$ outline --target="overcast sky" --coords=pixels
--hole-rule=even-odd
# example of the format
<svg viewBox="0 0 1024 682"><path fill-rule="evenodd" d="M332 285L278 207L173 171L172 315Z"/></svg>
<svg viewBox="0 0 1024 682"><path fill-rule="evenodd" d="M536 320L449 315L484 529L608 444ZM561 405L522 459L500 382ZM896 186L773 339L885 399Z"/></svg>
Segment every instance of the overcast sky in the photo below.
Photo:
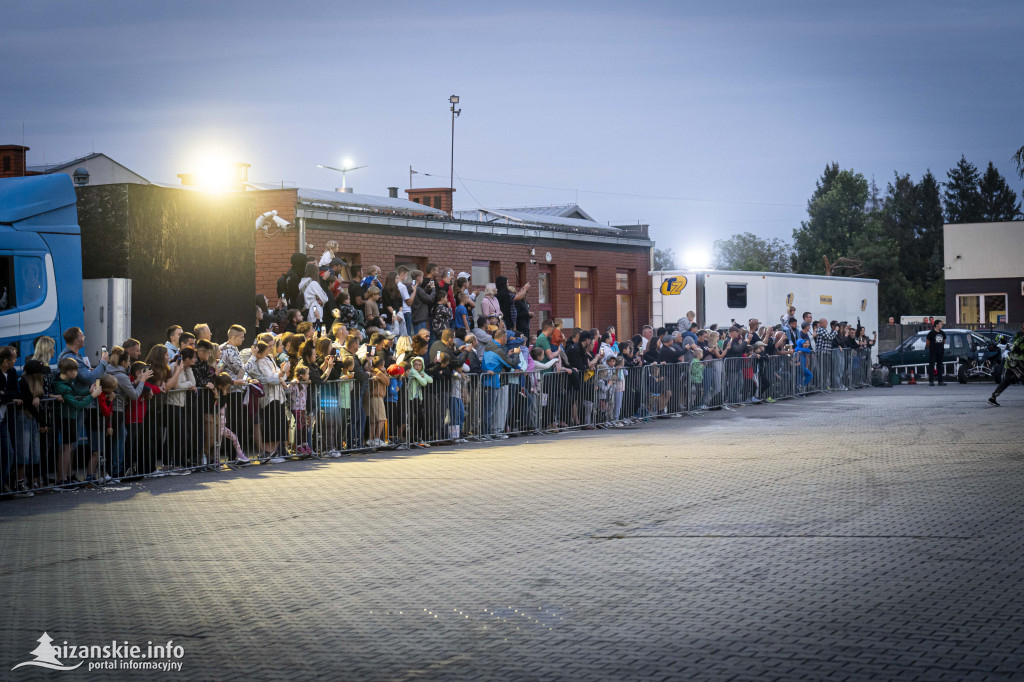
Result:
<svg viewBox="0 0 1024 682"><path fill-rule="evenodd" d="M338 186L340 178L314 164L338 165L346 157L367 166L347 178L357 192L384 195L389 184L408 188L410 165L437 178L414 177L415 186L447 186L450 146L449 94L461 96L455 141L456 208L559 204L577 201L599 221L650 223L657 243L682 253L738 231L790 239L825 164L832 161L874 177L883 189L895 170L918 176L929 168L941 179L962 154L981 167L991 160L1021 189L1010 156L1024 141L1021 65L1024 2L996 2L514 2L176 2L24 0L0 2L0 143L21 143L23 122L30 163L55 162L99 150L153 181L172 183L211 152L251 163L250 178L324 189Z"/></svg>

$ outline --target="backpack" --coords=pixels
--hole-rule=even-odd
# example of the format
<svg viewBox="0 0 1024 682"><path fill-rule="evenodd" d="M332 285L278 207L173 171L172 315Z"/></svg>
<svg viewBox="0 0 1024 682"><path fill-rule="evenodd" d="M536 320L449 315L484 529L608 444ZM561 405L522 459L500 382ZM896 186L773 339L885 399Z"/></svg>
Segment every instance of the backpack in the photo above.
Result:
<svg viewBox="0 0 1024 682"><path fill-rule="evenodd" d="M277 295L286 299L289 307L294 308L303 308L303 303L300 299L298 286L301 279L300 275L290 269L277 279Z"/></svg>

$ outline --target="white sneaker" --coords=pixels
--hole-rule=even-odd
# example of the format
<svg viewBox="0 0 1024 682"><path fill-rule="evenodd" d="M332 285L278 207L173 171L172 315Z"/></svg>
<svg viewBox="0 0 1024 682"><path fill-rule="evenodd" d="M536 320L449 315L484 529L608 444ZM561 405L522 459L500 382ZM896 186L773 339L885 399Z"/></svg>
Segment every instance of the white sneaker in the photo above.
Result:
<svg viewBox="0 0 1024 682"><path fill-rule="evenodd" d="M163 477L169 474L168 473L168 472L161 470L156 470L150 474L150 477Z"/></svg>
<svg viewBox="0 0 1024 682"><path fill-rule="evenodd" d="M277 456L273 456L275 457L271 457L268 461L271 463L275 463L276 464L285 462L285 458Z"/></svg>

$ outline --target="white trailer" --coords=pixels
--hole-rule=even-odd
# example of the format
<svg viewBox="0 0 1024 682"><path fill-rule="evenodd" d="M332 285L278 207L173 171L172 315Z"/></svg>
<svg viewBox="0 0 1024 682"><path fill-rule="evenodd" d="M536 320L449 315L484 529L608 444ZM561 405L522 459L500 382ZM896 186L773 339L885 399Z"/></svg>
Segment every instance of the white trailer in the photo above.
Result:
<svg viewBox="0 0 1024 682"><path fill-rule="evenodd" d="M653 322L655 327L673 325L689 311L695 311L700 326L707 327L714 323L727 328L733 321L746 325L749 319L756 318L765 324L778 324L790 305L795 306L798 319L805 312L811 312L815 319L825 318L855 324L859 321L870 337L878 328L878 280L846 277L832 277L782 273L704 270L651 271L652 284Z"/></svg>

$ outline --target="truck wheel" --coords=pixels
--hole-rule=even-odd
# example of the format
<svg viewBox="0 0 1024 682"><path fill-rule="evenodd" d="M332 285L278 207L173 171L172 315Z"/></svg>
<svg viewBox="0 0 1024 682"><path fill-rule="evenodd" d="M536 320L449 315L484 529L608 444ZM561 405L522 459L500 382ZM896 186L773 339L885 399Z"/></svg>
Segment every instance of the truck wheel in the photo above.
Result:
<svg viewBox="0 0 1024 682"><path fill-rule="evenodd" d="M959 383L963 384L967 384L967 370L965 365L961 364L958 369L957 374L957 379Z"/></svg>

